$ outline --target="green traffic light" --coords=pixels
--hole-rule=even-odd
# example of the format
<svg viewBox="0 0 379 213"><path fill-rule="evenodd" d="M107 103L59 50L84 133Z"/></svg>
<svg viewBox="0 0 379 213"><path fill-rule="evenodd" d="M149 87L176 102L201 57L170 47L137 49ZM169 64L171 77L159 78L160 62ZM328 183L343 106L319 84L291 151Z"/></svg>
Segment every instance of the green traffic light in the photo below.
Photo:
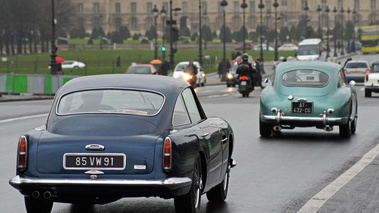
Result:
<svg viewBox="0 0 379 213"><path fill-rule="evenodd" d="M166 51L166 47L164 46L162 46L161 49L162 52L165 52Z"/></svg>

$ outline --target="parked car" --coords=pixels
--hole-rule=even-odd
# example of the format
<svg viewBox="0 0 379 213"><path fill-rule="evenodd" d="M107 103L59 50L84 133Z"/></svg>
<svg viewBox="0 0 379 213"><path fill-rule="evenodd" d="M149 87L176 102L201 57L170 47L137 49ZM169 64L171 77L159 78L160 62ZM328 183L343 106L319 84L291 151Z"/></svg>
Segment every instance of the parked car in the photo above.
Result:
<svg viewBox="0 0 379 213"><path fill-rule="evenodd" d="M151 197L174 198L176 212L195 212L199 211L202 194L206 194L210 202L223 202L227 197L230 169L236 165L232 158L235 141L233 130L226 120L215 116L207 117L195 92L189 84L184 81L164 76L112 74L80 77L71 80L61 87L54 98L46 124L27 132L20 137L18 144L16 174L9 182L12 186L20 191L24 197L27 212L50 212L54 202L73 203L109 203L125 197Z"/></svg>
<svg viewBox="0 0 379 213"><path fill-rule="evenodd" d="M245 45L245 50L252 50L254 47L254 45L247 43ZM243 44L238 46L234 49L237 50L243 50Z"/></svg>
<svg viewBox="0 0 379 213"><path fill-rule="evenodd" d="M62 64L62 69L73 69L84 68L87 66L82 62L71 60L65 60Z"/></svg>
<svg viewBox="0 0 379 213"><path fill-rule="evenodd" d="M298 48L295 44L289 43L285 43L287 44L284 44L279 47L278 46L278 50L283 51L297 51L298 49Z"/></svg>
<svg viewBox="0 0 379 213"><path fill-rule="evenodd" d="M355 41L354 43L346 44L346 52L348 53L352 52L353 46L354 44L355 46L355 51L361 51L362 46L361 42Z"/></svg>
<svg viewBox="0 0 379 213"><path fill-rule="evenodd" d="M206 82L206 77L205 75L202 67L198 61L193 61L193 64L198 68L197 77L197 86L205 86ZM173 77L176 78L183 78L183 72L189 64L189 61L182 61L177 64L173 72Z"/></svg>
<svg viewBox="0 0 379 213"><path fill-rule="evenodd" d="M236 71L238 67L238 63L235 63L231 65L231 67L227 73L226 78L226 86L229 87L235 87L237 83L237 79L236 78L237 76Z"/></svg>
<svg viewBox="0 0 379 213"><path fill-rule="evenodd" d="M365 93L365 97L370 97L372 96L372 92L377 93L379 93L379 61L378 61L371 63L371 69L370 73L366 74L365 80L364 83Z"/></svg>
<svg viewBox="0 0 379 213"><path fill-rule="evenodd" d="M364 82L365 76L371 72L371 69L368 61L366 60L349 60L344 66L344 70L347 80L349 81L353 80L357 82Z"/></svg>
<svg viewBox="0 0 379 213"><path fill-rule="evenodd" d="M257 45L255 45L254 50L261 50L261 45L259 44ZM262 46L263 50L267 50L267 45L266 44L262 44ZM276 49L272 48L274 47L268 46L268 50L270 51L274 51Z"/></svg>
<svg viewBox="0 0 379 213"><path fill-rule="evenodd" d="M126 72L126 74L144 74L153 75L157 74L157 71L153 64L137 64L135 65L133 65L129 66Z"/></svg>
<svg viewBox="0 0 379 213"><path fill-rule="evenodd" d="M348 82L340 65L332 62L312 61L293 61L290 63L280 63L276 69L273 84L268 84L261 94L259 122L260 126L260 135L263 137L269 137L274 132L279 132L283 129L293 129L297 127L314 127L328 131L332 131L334 126L339 126L339 133L341 137L347 138L356 132L358 103L357 102L357 94L354 85L354 81Z"/></svg>

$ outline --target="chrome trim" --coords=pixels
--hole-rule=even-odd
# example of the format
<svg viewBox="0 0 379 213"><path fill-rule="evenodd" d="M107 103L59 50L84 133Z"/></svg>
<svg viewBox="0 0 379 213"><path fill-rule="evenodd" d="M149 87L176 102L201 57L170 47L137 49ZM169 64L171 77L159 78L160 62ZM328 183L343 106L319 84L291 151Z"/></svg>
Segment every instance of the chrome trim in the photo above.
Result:
<svg viewBox="0 0 379 213"><path fill-rule="evenodd" d="M85 148L87 150L98 150L103 151L105 148L105 146L98 144L88 144L90 145L86 145Z"/></svg>
<svg viewBox="0 0 379 213"><path fill-rule="evenodd" d="M333 122L341 122L342 120L342 118L329 118L325 116L322 117L324 118L316 117L303 117L285 116L280 116L280 114L279 112L276 116L274 115L262 115L262 118L268 120L277 121L275 122L280 123L280 121L303 121L320 122L324 123Z"/></svg>
<svg viewBox="0 0 379 213"><path fill-rule="evenodd" d="M187 177L177 177L169 178L162 180L126 180L104 179L91 180L89 179L47 179L25 178L21 178L18 174L8 182L14 187L18 189L22 185L35 185L33 184L42 185L106 185L113 186L111 185L130 186L171 186L187 184L191 184L192 180Z"/></svg>

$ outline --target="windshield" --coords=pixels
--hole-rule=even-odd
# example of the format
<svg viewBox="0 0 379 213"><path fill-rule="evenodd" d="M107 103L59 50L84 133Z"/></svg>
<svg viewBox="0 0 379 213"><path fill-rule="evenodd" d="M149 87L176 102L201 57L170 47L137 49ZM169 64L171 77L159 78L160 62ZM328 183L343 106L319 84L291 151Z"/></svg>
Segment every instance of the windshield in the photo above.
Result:
<svg viewBox="0 0 379 213"><path fill-rule="evenodd" d="M132 67L128 69L127 73L130 74L150 74L150 68L148 67Z"/></svg>
<svg viewBox="0 0 379 213"><path fill-rule="evenodd" d="M308 69L303 69L299 70L295 70L289 71L283 74L281 78L282 82L285 86L308 86L313 87L311 86L321 87L325 86L328 82L329 80L329 76L325 73L321 71Z"/></svg>
<svg viewBox="0 0 379 213"><path fill-rule="evenodd" d="M148 91L130 90L103 89L101 90L94 90L80 91L63 96L60 100L57 107L57 114L61 115L77 113L116 113L149 116L156 115L162 107L164 102L164 96L160 94Z"/></svg>
<svg viewBox="0 0 379 213"><path fill-rule="evenodd" d="M318 55L319 53L319 49L318 45L300 45L298 48L297 56L298 55Z"/></svg>

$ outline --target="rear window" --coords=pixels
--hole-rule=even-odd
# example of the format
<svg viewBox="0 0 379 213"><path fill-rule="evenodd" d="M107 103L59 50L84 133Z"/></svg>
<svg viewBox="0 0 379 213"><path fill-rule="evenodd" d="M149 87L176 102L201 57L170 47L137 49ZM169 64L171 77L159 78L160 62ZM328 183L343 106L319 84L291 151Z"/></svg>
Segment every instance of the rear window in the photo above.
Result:
<svg viewBox="0 0 379 213"><path fill-rule="evenodd" d="M379 72L379 64L373 64L372 67L372 71L370 72Z"/></svg>
<svg viewBox="0 0 379 213"><path fill-rule="evenodd" d="M150 68L148 67L130 67L127 72L129 74L151 74Z"/></svg>
<svg viewBox="0 0 379 213"><path fill-rule="evenodd" d="M345 67L346 68L366 68L368 67L366 63L362 62L354 62L350 63L347 63Z"/></svg>
<svg viewBox="0 0 379 213"><path fill-rule="evenodd" d="M286 86L308 86L313 87L311 86L321 87L325 86L327 84L329 80L329 76L325 73L321 71L308 69L303 69L299 70L292 70L287 72L283 74L281 79L283 84Z"/></svg>
<svg viewBox="0 0 379 213"><path fill-rule="evenodd" d="M58 115L63 115L77 113L110 113L129 114L145 116L152 116L158 114L162 107L165 99L163 95L149 91L105 89L103 90L87 90L68 94L62 97L59 102L56 111Z"/></svg>

